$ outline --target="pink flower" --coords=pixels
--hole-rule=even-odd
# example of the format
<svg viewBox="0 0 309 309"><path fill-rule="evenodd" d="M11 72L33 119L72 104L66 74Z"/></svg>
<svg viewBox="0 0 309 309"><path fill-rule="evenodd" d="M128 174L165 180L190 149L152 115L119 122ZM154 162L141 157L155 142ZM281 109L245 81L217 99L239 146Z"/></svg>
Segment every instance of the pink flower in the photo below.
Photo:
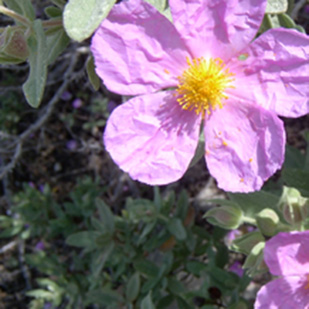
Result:
<svg viewBox="0 0 309 309"><path fill-rule="evenodd" d="M184 175L194 155L202 126L205 138L205 157L209 171L216 179L220 188L229 191L249 192L260 189L264 182L280 168L284 159L285 133L283 123L276 115L294 117L306 114L309 109L308 97L309 93L309 40L305 35L289 29L271 29L253 41L264 15L267 0L169 0L174 25L149 4L140 0L128 0L116 5L97 30L92 40L91 49L95 59L96 71L110 91L125 95L138 95L115 109L107 122L104 138L106 148L115 162L134 179L152 185L162 185L176 181Z"/></svg>
<svg viewBox="0 0 309 309"><path fill-rule="evenodd" d="M275 276L280 276L280 277L266 284L259 290L255 304L255 309L289 309L296 308L309 309L309 303L309 231L302 232L280 233L266 242L264 253L264 259L271 273Z"/></svg>

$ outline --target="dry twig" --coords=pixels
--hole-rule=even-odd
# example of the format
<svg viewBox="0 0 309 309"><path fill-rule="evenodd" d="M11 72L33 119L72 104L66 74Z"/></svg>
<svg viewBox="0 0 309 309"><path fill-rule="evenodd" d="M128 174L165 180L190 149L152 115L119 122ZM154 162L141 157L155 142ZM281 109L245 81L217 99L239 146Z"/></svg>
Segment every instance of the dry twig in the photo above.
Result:
<svg viewBox="0 0 309 309"><path fill-rule="evenodd" d="M64 91L65 91L68 85L72 79L72 73L78 58L78 54L76 52L71 58L69 66L64 75L63 82L54 95L43 110L40 117L30 126L23 133L19 135L13 143L16 145L14 153L10 162L1 169L0 176L0 180L11 171L15 166L22 153L23 145L26 140L37 130L44 125L44 123L48 120L52 113L56 104Z"/></svg>

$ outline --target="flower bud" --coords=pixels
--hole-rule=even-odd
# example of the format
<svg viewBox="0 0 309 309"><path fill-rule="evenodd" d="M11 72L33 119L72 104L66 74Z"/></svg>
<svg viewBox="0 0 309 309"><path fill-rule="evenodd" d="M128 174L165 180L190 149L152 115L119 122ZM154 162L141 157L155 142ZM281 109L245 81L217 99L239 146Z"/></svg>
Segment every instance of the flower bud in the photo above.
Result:
<svg viewBox="0 0 309 309"><path fill-rule="evenodd" d="M0 62L10 64L17 64L23 62L27 59L29 55L29 51L26 39L24 33L24 31L16 27L12 27L8 26L0 36Z"/></svg>
<svg viewBox="0 0 309 309"><path fill-rule="evenodd" d="M262 234L258 231L253 231L255 232L251 232L244 235L235 239L231 247L231 249L244 254L248 255L251 251L252 249L257 243L265 241L264 240L264 238Z"/></svg>
<svg viewBox="0 0 309 309"><path fill-rule="evenodd" d="M266 272L267 271L267 267L264 261L264 255L263 251L265 246L265 242L263 241L258 243L252 248L252 249L250 253L247 257L243 266L243 268L247 268L248 270L248 274L253 275L260 273Z"/></svg>
<svg viewBox="0 0 309 309"><path fill-rule="evenodd" d="M275 211L269 208L266 208L257 214L256 219L257 225L263 235L267 236L271 236L275 235L278 225L280 220L279 217Z"/></svg>
<svg viewBox="0 0 309 309"><path fill-rule="evenodd" d="M298 190L294 188L284 187L282 195L280 200L278 206L282 213L284 218L289 224L293 225L301 222L307 218L309 211L309 203L308 198L303 198Z"/></svg>
<svg viewBox="0 0 309 309"><path fill-rule="evenodd" d="M210 210L203 217L207 218L208 222L212 224L220 227L226 229L235 229L239 227L239 226L242 222L242 217L243 213L242 212L239 208L227 206L223 206L221 207L217 207Z"/></svg>

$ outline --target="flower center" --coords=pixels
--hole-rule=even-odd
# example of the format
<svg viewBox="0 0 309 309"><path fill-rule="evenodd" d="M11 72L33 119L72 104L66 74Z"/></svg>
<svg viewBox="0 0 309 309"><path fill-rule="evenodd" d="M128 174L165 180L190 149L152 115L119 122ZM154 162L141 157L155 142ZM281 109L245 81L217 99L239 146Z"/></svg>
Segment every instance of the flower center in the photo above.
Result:
<svg viewBox="0 0 309 309"><path fill-rule="evenodd" d="M177 100L184 110L195 110L196 114L200 114L201 112L204 118L206 112L209 114L218 107L223 108L223 100L228 98L225 92L225 88L233 88L232 83L234 74L230 72L226 69L222 59L218 58L215 59L211 58L207 60L203 58L195 58L191 61L187 57L187 62L189 66L178 78L179 82L177 90L179 96Z"/></svg>

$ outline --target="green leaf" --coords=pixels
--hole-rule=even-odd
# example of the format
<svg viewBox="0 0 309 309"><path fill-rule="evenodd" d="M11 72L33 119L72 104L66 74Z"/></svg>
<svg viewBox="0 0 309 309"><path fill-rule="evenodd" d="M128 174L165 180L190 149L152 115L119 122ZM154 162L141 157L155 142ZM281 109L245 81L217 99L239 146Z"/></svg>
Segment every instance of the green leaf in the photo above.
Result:
<svg viewBox="0 0 309 309"><path fill-rule="evenodd" d="M279 200L280 197L262 190L257 192L245 194L237 193L230 193L228 194L230 198L233 202L238 204L244 213L247 217L255 218L255 214L256 214L265 208L269 208L276 210L276 206Z"/></svg>
<svg viewBox="0 0 309 309"><path fill-rule="evenodd" d="M62 17L62 10L57 7L53 6L49 6L44 9L45 14L50 18Z"/></svg>
<svg viewBox="0 0 309 309"><path fill-rule="evenodd" d="M280 22L279 24L278 16L277 15L265 14L262 24L261 24L259 32L262 33L268 30L273 28L277 28L280 27Z"/></svg>
<svg viewBox="0 0 309 309"><path fill-rule="evenodd" d="M166 8L167 6L167 1L165 0L145 0L153 6L160 12L162 13Z"/></svg>
<svg viewBox="0 0 309 309"><path fill-rule="evenodd" d="M212 285L213 284L219 287L228 289L229 290L233 289L237 286L239 281L239 277L235 274L222 269L215 266L210 266L209 269L208 273L212 279L213 281Z"/></svg>
<svg viewBox="0 0 309 309"><path fill-rule="evenodd" d="M114 216L110 209L101 199L97 198L96 201L96 205L98 209L101 221L105 227L105 228L108 233L113 234L115 229Z"/></svg>
<svg viewBox="0 0 309 309"><path fill-rule="evenodd" d="M54 62L64 49L66 48L70 41L70 39L65 32L61 26L58 30L47 36L47 63L48 65Z"/></svg>
<svg viewBox="0 0 309 309"><path fill-rule="evenodd" d="M179 281L175 278L168 278L168 285L167 287L171 293L175 295L179 295L183 294L186 290L182 282Z"/></svg>
<svg viewBox="0 0 309 309"><path fill-rule="evenodd" d="M295 189L299 190L304 197L309 197L309 171L293 168L285 168L282 173L282 175L283 179L287 186L297 188Z"/></svg>
<svg viewBox="0 0 309 309"><path fill-rule="evenodd" d="M26 292L26 295L31 297L43 299L49 301L47 300L51 300L55 297L54 296L52 292L41 289L37 289L35 290L31 290L33 291Z"/></svg>
<svg viewBox="0 0 309 309"><path fill-rule="evenodd" d="M100 233L93 231L81 231L83 232L79 232L72 234L68 237L67 236L66 243L69 245L77 247L86 248L91 248L95 247L96 241L96 240L100 234Z"/></svg>
<svg viewBox="0 0 309 309"><path fill-rule="evenodd" d="M2 1L7 5L7 7L16 12L26 17L31 21L33 21L35 18L35 11L33 6L31 2L31 0L6 0Z"/></svg>
<svg viewBox="0 0 309 309"><path fill-rule="evenodd" d="M167 0L145 0L153 6L162 14L171 21L172 21L172 18L170 10L168 6L167 5Z"/></svg>
<svg viewBox="0 0 309 309"><path fill-rule="evenodd" d="M18 64L23 62L26 60L21 60L14 57L12 57L5 55L0 55L0 64L6 65L11 64Z"/></svg>
<svg viewBox="0 0 309 309"><path fill-rule="evenodd" d="M189 202L188 201L188 196L185 190L183 190L180 194L177 201L175 216L181 219L181 220L185 220L186 217L188 212L188 206Z"/></svg>
<svg viewBox="0 0 309 309"><path fill-rule="evenodd" d="M0 233L0 238L9 238L16 235L22 231L23 226L21 225L18 225L11 227L4 230Z"/></svg>
<svg viewBox="0 0 309 309"><path fill-rule="evenodd" d="M146 224L141 233L139 236L137 243L139 245L143 243L146 239L147 235L155 228L157 221L152 221L154 222L150 222Z"/></svg>
<svg viewBox="0 0 309 309"><path fill-rule="evenodd" d="M196 261L192 260L194 261L189 261L186 263L186 267L187 271L199 277L201 274L201 272L207 269L207 265L205 263L198 261Z"/></svg>
<svg viewBox="0 0 309 309"><path fill-rule="evenodd" d="M52 3L58 7L62 9L65 5L66 4L66 0L51 0Z"/></svg>
<svg viewBox="0 0 309 309"><path fill-rule="evenodd" d="M127 283L126 290L126 298L129 302L133 302L137 297L139 293L140 287L140 276L138 272L135 272L128 281Z"/></svg>
<svg viewBox="0 0 309 309"><path fill-rule="evenodd" d="M183 225L181 220L178 218L171 218L167 224L167 228L170 233L175 236L176 239L181 241L186 239L187 235L186 231Z"/></svg>
<svg viewBox="0 0 309 309"><path fill-rule="evenodd" d="M91 265L91 271L94 277L97 278L100 274L106 262L110 256L114 248L114 244L112 241L103 251L95 252L95 254L93 254L93 257Z"/></svg>
<svg viewBox="0 0 309 309"><path fill-rule="evenodd" d="M302 33L306 34L306 30L301 26L299 25L295 25L295 29Z"/></svg>
<svg viewBox="0 0 309 309"><path fill-rule="evenodd" d="M291 17L286 14L279 14L278 17L279 22L282 27L287 28L295 28L296 26L295 22L294 21Z"/></svg>
<svg viewBox="0 0 309 309"><path fill-rule="evenodd" d="M102 305L106 305L108 306L113 304L114 305L118 304L124 301L123 300L123 299L119 292L114 291L106 287L105 287L95 290L89 291L86 296L86 304L92 305L95 304Z"/></svg>
<svg viewBox="0 0 309 309"><path fill-rule="evenodd" d="M301 152L300 150L294 147L287 145L286 146L285 157L284 168L298 168L303 169L303 168L305 164L305 157Z"/></svg>
<svg viewBox="0 0 309 309"><path fill-rule="evenodd" d="M90 37L95 30L100 24L105 17L106 17L116 1L114 0L70 0L66 6L63 14L64 18L64 26L67 33L72 39L80 42L89 37Z"/></svg>
<svg viewBox="0 0 309 309"><path fill-rule="evenodd" d="M177 297L177 304L179 309L192 309L192 306L187 303L183 298L179 297Z"/></svg>
<svg viewBox="0 0 309 309"><path fill-rule="evenodd" d="M97 91L99 88L101 84L100 78L98 76L95 71L94 59L93 56L92 56L87 59L86 68L89 80L94 90Z"/></svg>
<svg viewBox="0 0 309 309"><path fill-rule="evenodd" d="M37 108L40 104L43 94L46 81L47 73L47 56L46 39L41 21L36 19L33 24L34 34L31 35L28 40L28 44L30 53L29 58L30 72L27 81L23 85L23 91L28 103L33 107Z"/></svg>
<svg viewBox="0 0 309 309"><path fill-rule="evenodd" d="M165 296L159 300L158 305L157 303L157 308L169 308L169 307L172 303L174 300L174 296L172 295L167 295Z"/></svg>
<svg viewBox="0 0 309 309"><path fill-rule="evenodd" d="M142 300L141 305L141 309L155 309L155 306L152 300L151 293L150 291L147 296Z"/></svg>
<svg viewBox="0 0 309 309"><path fill-rule="evenodd" d="M148 277L155 277L158 275L159 271L158 267L153 263L148 260L142 259L138 259L140 260L135 261L133 265L136 270L145 275Z"/></svg>
<svg viewBox="0 0 309 309"><path fill-rule="evenodd" d="M269 14L279 14L284 13L287 11L288 7L288 1L286 0L268 0L267 3L266 12L264 13Z"/></svg>

